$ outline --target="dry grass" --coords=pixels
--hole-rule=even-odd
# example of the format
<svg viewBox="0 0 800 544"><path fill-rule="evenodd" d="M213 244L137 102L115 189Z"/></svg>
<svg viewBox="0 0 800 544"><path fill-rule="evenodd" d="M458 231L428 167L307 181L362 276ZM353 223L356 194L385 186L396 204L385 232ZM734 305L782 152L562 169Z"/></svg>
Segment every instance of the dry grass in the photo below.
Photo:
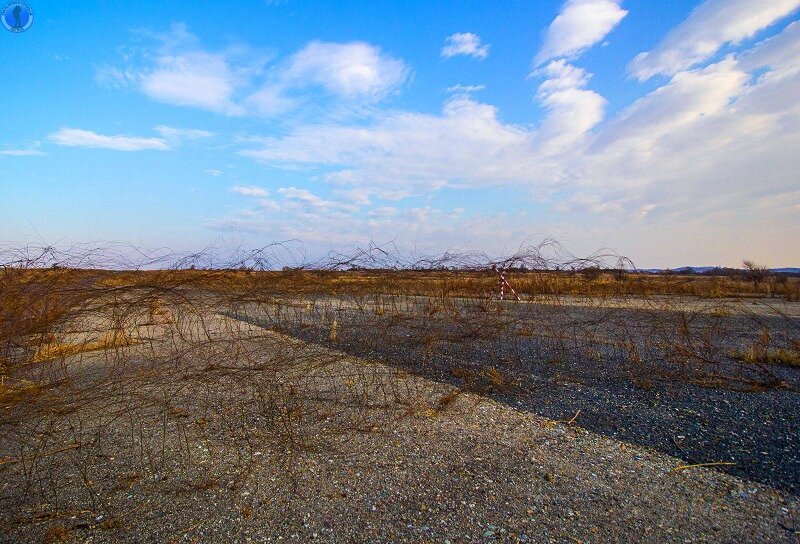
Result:
<svg viewBox="0 0 800 544"><path fill-rule="evenodd" d="M130 346L137 342L124 331L111 331L104 334L101 338L97 340L75 343L49 342L38 347L31 360L32 363L37 363L54 359L60 359L82 353L121 347Z"/></svg>
<svg viewBox="0 0 800 544"><path fill-rule="evenodd" d="M707 276L670 274L662 275L624 272L616 275L605 273L588 277L578 271L510 271L509 277L514 289L522 296L546 295L565 295L595 297L622 296L693 296L705 298L734 298L743 297L780 298L792 301L800 300L800 277L769 277L756 284L744 277ZM444 296L482 297L496 290L497 278L491 271L401 271L386 270L378 272L360 271L343 272L305 271L296 278L298 282L313 285L338 294L368 294L375 293L428 296L435 293ZM257 272L248 279L254 283L265 282L278 286L288 282L284 272Z"/></svg>
<svg viewBox="0 0 800 544"><path fill-rule="evenodd" d="M759 349L755 346L743 351L735 351L730 354L732 358L751 364L772 365L779 365L800 368L800 351L793 349L785 349L781 348L775 349Z"/></svg>
<svg viewBox="0 0 800 544"><path fill-rule="evenodd" d="M35 398L41 394L44 389L36 383L29 381L3 377L2 381L0 381L0 408L6 409L17 406L21 403Z"/></svg>
<svg viewBox="0 0 800 544"><path fill-rule="evenodd" d="M490 300L498 280L487 264L455 271L405 270L355 271L315 270L190 270L114 271L97 269L43 268L35 261L0 267L0 478L15 483L0 490L0 511L17 513L16 524L33 523L36 505L48 504L52 512L82 512L75 524L102 514L112 528L125 516L108 505L114 495L180 469L184 484L176 493L209 492L220 483L205 472L202 455L211 451L225 459L231 484L249 478L256 449L274 453L328 450L331 438L351 432L376 432L402 416L441 414L465 391L508 392L517 366L530 364L530 356L513 350L483 367L452 365L449 375L459 386L440 398L429 398L401 373L383 366L351 363L345 355L293 340L283 332L312 329L333 345L343 342L354 327L369 331L371 338L396 344L397 350L420 350L423 366L443 347L470 343L532 345L545 361L581 357L599 367L610 357L626 362L634 382L648 371L644 347L682 368L707 368L724 387L719 366L730 361L729 353L718 346L725 328L698 333L691 325L692 313L677 311L667 319L657 313L647 314L653 345L645 346L620 322L612 338L598 337L595 322L549 322L534 304L509 307ZM564 304L564 296L585 295L600 304L603 297L622 295L796 296L797 279L771 286L730 278L656 276L604 272L600 273L538 271L510 271L511 284L523 297L546 296L550 305ZM736 358L746 363L798 365L798 350L766 332L751 351ZM52 525L43 538L53 543L70 536L70 524ZM669 379L697 379L689 372ZM729 315L722 310L713 317L723 320ZM293 456L285 460L291 473Z"/></svg>

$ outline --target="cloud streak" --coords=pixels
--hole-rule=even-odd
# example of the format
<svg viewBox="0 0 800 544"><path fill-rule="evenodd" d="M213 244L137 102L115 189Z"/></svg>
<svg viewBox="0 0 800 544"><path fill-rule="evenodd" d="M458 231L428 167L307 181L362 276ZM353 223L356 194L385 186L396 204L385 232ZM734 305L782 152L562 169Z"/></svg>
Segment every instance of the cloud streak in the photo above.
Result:
<svg viewBox="0 0 800 544"><path fill-rule="evenodd" d="M268 191L260 187L254 186L231 186L231 192L244 196L253 197L258 197L263 198L269 196Z"/></svg>
<svg viewBox="0 0 800 544"><path fill-rule="evenodd" d="M102 135L92 131L72 128L62 128L48 136L49 140L61 146L97 148L121 151L163 150L169 150L170 147L165 139L152 137L148 138L123 135Z"/></svg>
<svg viewBox="0 0 800 544"><path fill-rule="evenodd" d="M121 151L170 150L180 145L182 141L186 139L192 140L212 137L213 133L204 130L192 129L184 129L160 125L154 128L162 137L142 137L126 135L104 135L88 130L64 127L55 132L48 135L49 140L59 145L71 147L81 147L107 149Z"/></svg>
<svg viewBox="0 0 800 544"><path fill-rule="evenodd" d="M467 94L484 90L486 86L482 84L476 85L468 85L459 84L448 87L446 90L450 93L463 94Z"/></svg>
<svg viewBox="0 0 800 544"><path fill-rule="evenodd" d="M194 129L184 129L160 125L153 128L164 138L170 140L178 141L183 139L187 139L191 140L209 138L214 135L212 132L204 130Z"/></svg>
<svg viewBox="0 0 800 544"><path fill-rule="evenodd" d="M736 44L745 39L753 37L759 32L791 14L800 8L800 0L772 0L761 2L750 0L707 0L692 12L690 16L674 29L651 51L641 53L629 64L629 70L640 82L657 75L672 76L680 71L693 67L709 58L727 44Z"/></svg>

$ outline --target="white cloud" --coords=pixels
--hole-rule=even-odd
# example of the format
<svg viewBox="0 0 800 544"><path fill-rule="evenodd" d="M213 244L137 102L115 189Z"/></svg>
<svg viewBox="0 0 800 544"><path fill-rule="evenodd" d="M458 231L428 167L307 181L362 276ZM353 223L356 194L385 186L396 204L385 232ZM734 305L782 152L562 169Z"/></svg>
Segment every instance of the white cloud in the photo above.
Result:
<svg viewBox="0 0 800 544"><path fill-rule="evenodd" d="M449 184L484 185L529 180L531 173L541 168L534 147L531 133L523 128L501 123L497 118L497 108L459 96L447 102L441 115L400 112L388 112L378 116L375 124L366 127L327 125L314 125L299 128L283 138L264 139L263 148L246 150L240 154L268 163L285 167L312 166L344 167L326 175L326 180L346 185L368 187L375 191L407 193L417 190L429 191Z"/></svg>
<svg viewBox="0 0 800 544"><path fill-rule="evenodd" d="M428 207L422 207L403 210L385 207L363 217L344 213L307 213L299 214L294 210L287 209L271 210L262 215L245 213L233 218L211 220L206 223L207 228L228 231L232 229L255 235L260 239L266 237L280 240L291 239L303 241L304 250L324 254L330 251L331 246L341 249L345 246L365 246L371 242L378 245L393 244L408 247L413 245L420 249L432 246L434 253L446 248L461 247L489 247L494 255L511 252L516 248L510 240L522 240L527 233L529 226L515 218L500 214L492 216L462 217L458 210L445 210Z"/></svg>
<svg viewBox="0 0 800 544"><path fill-rule="evenodd" d="M154 127L154 130L160 134L163 138L171 140L192 139L199 139L212 137L213 133L208 131L196 129L185 129L177 128L161 125Z"/></svg>
<svg viewBox="0 0 800 544"><path fill-rule="evenodd" d="M480 91L485 89L487 87L483 84L475 85L467 85L457 84L447 88L447 92L451 93L466 94Z"/></svg>
<svg viewBox="0 0 800 544"><path fill-rule="evenodd" d="M120 135L109 136L101 135L91 131L71 128L61 128L56 132L48 135L48 139L59 145L109 149L123 151L158 150L169 150L170 147L165 139L153 137L149 138Z"/></svg>
<svg viewBox="0 0 800 544"><path fill-rule="evenodd" d="M273 116L285 113L293 109L299 104L299 100L288 97L284 94L287 90L283 85L270 84L263 87L259 90L249 96L246 100L246 104L249 109L260 115L269 116Z"/></svg>
<svg viewBox="0 0 800 544"><path fill-rule="evenodd" d="M400 211L395 207L383 206L385 207L379 207L372 210L367 214L371 217L389 217L396 216Z"/></svg>
<svg viewBox="0 0 800 544"><path fill-rule="evenodd" d="M312 125L297 128L282 138L264 138L262 148L246 150L241 153L276 167L319 169L320 178L339 186L359 188L366 194L380 195L389 191L426 194L446 186L468 188L515 184L535 191L601 192L599 204L590 206L594 211L615 211L636 214L652 204L645 215L651 217L667 201L688 203L684 195L710 188L711 195L721 185L746 193L755 187L745 163L777 167L773 177L758 169L761 189L783 191L790 182L796 154L788 151L800 128L796 100L800 57L790 55L800 38L795 26L737 59L731 57L706 69L684 72L638 101L603 126L605 98L586 88L590 74L561 60L551 62L535 74L544 78L536 97L547 110L546 117L537 129L500 123L496 107L461 97L447 102L440 115L393 111L380 115L368 126ZM774 62L755 83L745 65L756 71L770 58ZM672 193L667 187L682 187ZM738 162L737 170L727 166Z"/></svg>
<svg viewBox="0 0 800 544"><path fill-rule="evenodd" d="M363 196L373 194L383 199L404 198L410 193L431 191L448 185L471 187L490 185L537 183L546 186L558 182L560 166L548 157L578 144L603 117L604 98L582 87L589 79L588 73L557 60L541 72L547 78L540 88L539 99L548 111L548 116L539 131L499 122L497 108L460 95L447 101L440 115L393 111L377 115L374 122L366 126L350 126L323 124L300 127L282 138L262 138L260 148L244 150L241 154L275 166L287 168L324 168L322 178L335 184L368 190Z"/></svg>
<svg viewBox="0 0 800 544"><path fill-rule="evenodd" d="M479 59L483 59L488 56L490 45L481 43L481 39L477 34L466 32L468 33L455 33L449 36L446 40L445 45L441 51L441 57L450 58L460 55L470 56Z"/></svg>
<svg viewBox="0 0 800 544"><path fill-rule="evenodd" d="M299 86L317 85L334 94L346 97L382 97L398 89L409 75L409 69L402 60L383 54L379 48L364 42L354 42L342 44L314 41L293 55L280 77L285 82Z"/></svg>
<svg viewBox="0 0 800 544"><path fill-rule="evenodd" d="M267 58L262 52L245 47L231 47L219 52L209 52L202 49L196 36L191 33L183 23L170 25L170 31L163 33L140 31L136 32L143 38L136 46L121 46L120 51L125 67L103 66L95 72L95 81L109 88L134 88L154 100L172 105L198 108L226 115L241 115L246 112L236 99L237 93L249 86L251 78L262 71Z"/></svg>
<svg viewBox="0 0 800 544"><path fill-rule="evenodd" d="M711 117L722 114L728 109L731 99L743 91L749 75L736 69L735 59L728 58L703 70L677 73L669 83L638 100L621 114L597 140L595 150L603 149L603 155L608 159L612 154L622 161L634 160L641 156L662 155L663 138L677 134L688 140L692 135L688 130Z"/></svg>
<svg viewBox="0 0 800 544"><path fill-rule="evenodd" d="M268 82L246 99L246 105L253 111L261 115L272 116L283 114L296 108L306 100L315 89L322 89L330 95L349 104L370 103L380 100L398 91L409 76L410 70L403 61L385 54L378 47L364 42L336 43L313 41L273 70Z"/></svg>
<svg viewBox="0 0 800 544"><path fill-rule="evenodd" d="M440 115L395 111L380 113L363 125L323 123L297 127L284 136L260 139L260 147L242 152L273 167L309 170L318 182L333 184L339 195L354 190L365 201L428 195L443 187L458 188L477 200L488 186L498 191L525 190L546 209L547 224L564 221L559 233L573 233L591 250L613 242L620 250L646 262L664 264L661 254L672 254L686 260L735 265L745 256L768 262L800 260L796 232L785 227L800 221L796 174L800 169L800 102L800 23L795 23L772 38L703 68L682 71L604 123L604 98L587 88L591 74L562 60L551 61L532 75L542 79L536 97L547 113L538 127L522 127L501 122L496 107L462 97L446 101ZM498 225L491 217L434 210L421 206L411 210L378 204L345 220L339 209L307 206L297 218L252 228L310 239L367 240L389 233L403 240L418 240L429 234L445 243L476 228L472 241L478 244L487 225ZM510 221L506 233L512 237L533 230L537 217L532 214ZM767 240L757 232L772 232Z"/></svg>
<svg viewBox="0 0 800 544"><path fill-rule="evenodd" d="M169 150L179 145L183 139L195 139L211 137L213 133L207 131L195 129L183 129L160 125L153 128L162 137L139 137L124 135L103 135L87 130L63 127L56 132L48 135L48 139L57 144L65 146L101 148L125 151L156 150Z"/></svg>
<svg viewBox="0 0 800 544"><path fill-rule="evenodd" d="M224 57L218 54L211 54L199 51L195 51L179 55L166 55L158 58L156 70L141 76L139 86L144 93L155 100L175 105L195 107L229 115L241 115L245 110L232 102L234 89L240 84Z"/></svg>
<svg viewBox="0 0 800 544"><path fill-rule="evenodd" d="M794 191L790 190L786 192L759 197L755 203L755 207L760 210L771 212L778 210L800 212L800 190Z"/></svg>
<svg viewBox="0 0 800 544"><path fill-rule="evenodd" d="M652 51L639 54L630 64L629 71L641 81L659 74L670 76L682 70L692 67L714 55L724 44L737 44L743 40L754 36L760 31L792 13L800 7L800 0L771 0L765 1L743 0L707 0L692 12L687 19L671 31L667 35Z"/></svg>
<svg viewBox="0 0 800 544"><path fill-rule="evenodd" d="M282 211L281 205L277 202L273 200L264 198L258 200L258 206L260 210L266 210L272 212L277 212Z"/></svg>
<svg viewBox="0 0 800 544"><path fill-rule="evenodd" d="M548 94L571 88L579 87L583 87L591 80L591 75L585 70L570 64L561 59L556 61L552 61L546 66L531 73L532 77L545 77L546 81L539 86L539 94Z"/></svg>
<svg viewBox="0 0 800 544"><path fill-rule="evenodd" d="M754 71L765 66L770 68L774 72L795 71L800 65L800 21L795 21L786 27L781 33L762 42L752 49L739 57L739 66L745 71Z"/></svg>
<svg viewBox="0 0 800 544"><path fill-rule="evenodd" d="M318 212L323 211L338 210L355 211L358 207L350 204L329 200L323 199L306 189L300 189L293 187L281 188L278 191L286 200L301 204L306 207Z"/></svg>
<svg viewBox="0 0 800 544"><path fill-rule="evenodd" d="M217 169L207 169L203 171L208 175L213 176L219 176L222 172L221 170Z"/></svg>
<svg viewBox="0 0 800 544"><path fill-rule="evenodd" d="M343 198L347 201L357 206L370 205L370 196L373 192L368 189L362 188L358 188L354 189L344 190L339 189L333 193Z"/></svg>
<svg viewBox="0 0 800 544"><path fill-rule="evenodd" d="M643 217L665 228L685 233L689 227L699 230L725 227L728 236L745 239L747 233L778 221L797 221L797 210L791 207L777 207L766 214L765 203L775 203L796 192L800 158L796 152L800 145L800 106L795 98L800 90L800 57L791 54L799 47L800 33L793 24L779 35L736 57L732 55L703 69L679 72L666 84L634 103L598 134L593 145L576 160L579 193L601 195L604 202L616 202L624 211L632 213L644 206L653 205ZM770 240L768 245L777 255L787 254ZM763 68L767 70L754 81L752 72ZM778 235L785 244L787 236Z"/></svg>
<svg viewBox="0 0 800 544"><path fill-rule="evenodd" d="M268 191L260 187L254 186L231 186L231 192L244 196L255 197L263 198L269 196Z"/></svg>
<svg viewBox="0 0 800 544"><path fill-rule="evenodd" d="M562 58L573 59L605 38L629 12L620 7L620 0L568 0L564 5L561 11L548 28L542 47L534 59L534 65L539 66L551 59Z"/></svg>
<svg viewBox="0 0 800 544"><path fill-rule="evenodd" d="M591 76L584 70L571 65L562 60L550 62L547 66L536 73L547 78L539 87L537 98L549 113L542 124L540 138L540 150L543 154L552 155L573 147L603 120L606 101L603 97L593 91L582 88L588 83Z"/></svg>
<svg viewBox="0 0 800 544"><path fill-rule="evenodd" d="M131 48L123 57L126 65L122 68L104 66L95 73L96 82L110 88L134 88L154 100L172 105L198 108L229 116L238 116L252 114L270 116L282 115L307 102L320 89L351 108L361 103L371 104L398 91L409 76L411 70L402 60L384 53L377 46L363 42L337 43L313 41L285 59L268 66L271 56L263 51L245 46L235 46L214 52L204 50L195 36L182 24L176 24L165 34L139 32L160 45L153 51L147 46Z"/></svg>

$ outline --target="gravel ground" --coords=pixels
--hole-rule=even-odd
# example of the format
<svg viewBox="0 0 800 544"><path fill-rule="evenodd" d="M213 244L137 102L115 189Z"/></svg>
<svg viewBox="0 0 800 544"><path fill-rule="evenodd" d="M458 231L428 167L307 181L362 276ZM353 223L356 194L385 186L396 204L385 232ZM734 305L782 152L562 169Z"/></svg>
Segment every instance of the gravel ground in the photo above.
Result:
<svg viewBox="0 0 800 544"><path fill-rule="evenodd" d="M593 432L656 449L691 463L728 462L717 469L799 495L800 483L800 368L774 366L769 369L785 387L755 387L748 379L764 384L765 378L750 365L742 365L717 356L755 343L765 327L774 338L799 338L800 318L757 315L717 315L697 303L688 319L691 340L697 343L697 351L717 360L680 367L665 360L658 343L676 337L682 312L625 308L581 307L571 304L565 307L524 305L515 318L515 305L508 305L504 318L521 322L502 326L502 334L461 340L468 333L463 322L455 323L406 310L406 319L390 323L391 318L348 309L336 312L338 327L337 341L329 341L330 323L316 319L310 322L285 320L286 331L298 338L334 347L354 355L372 358L441 382L476 389L498 401L553 419L568 419L580 411L574 423ZM633 365L618 345L633 340L643 361ZM490 366L497 368L507 383L497 388L482 374ZM508 339L506 332L533 322L531 336ZM567 332L566 347L564 338L553 339L553 331ZM431 338L440 339L431 347L425 340Z"/></svg>
<svg viewBox="0 0 800 544"><path fill-rule="evenodd" d="M797 503L774 490L702 468L673 472L679 460L596 435L576 427L548 426L546 420L500 405L467 396L437 416L416 415L388 429L367 435L343 436L329 452L301 453L288 461L284 452L258 455L247 480L239 483L228 476L225 456L211 450L203 467L215 483L191 486L178 468L166 478L156 475L136 483L110 499L110 507L126 516L119 528L104 527L102 514L76 524L67 537L74 542L403 542L735 542L795 542L800 522ZM31 523L22 530L7 529L0 538L4 542L41 542L42 536L57 523ZM75 520L68 517L59 523L69 527Z"/></svg>
<svg viewBox="0 0 800 544"><path fill-rule="evenodd" d="M103 390L59 420L48 447L52 451L74 438L76 421L88 436L94 436L101 421L105 432L94 448L41 457L33 462L39 476L30 482L20 462L0 464L0 542L131 542L435 542L439 543L546 542L798 542L800 507L795 496L703 467L678 469L684 462L659 452L591 432L573 424L559 423L473 393L454 393L454 388L391 367L219 318L205 317L205 326L217 319L217 342L232 331L239 338L203 362L202 391L175 367L170 380L155 380L143 361L135 385L109 405ZM292 394L322 405L336 403L335 419L348 425L331 425L331 416L304 421L302 440L275 440L264 431L273 430L252 407L258 378L253 363L288 354L307 363L279 374L279 382L303 386ZM81 371L95 377L106 361L101 355L84 357ZM119 349L125 360L138 361L152 345ZM248 378L238 381L218 369L237 366ZM0 438L0 457L15 454L6 435ZM153 401L163 397L173 419ZM51 496L33 493L52 483ZM186 350L183 365L191 365L195 354ZM176 342L174 334L161 334L160 340ZM138 436L129 429L153 430ZM139 411L123 418L133 405ZM324 409L308 413L321 417Z"/></svg>

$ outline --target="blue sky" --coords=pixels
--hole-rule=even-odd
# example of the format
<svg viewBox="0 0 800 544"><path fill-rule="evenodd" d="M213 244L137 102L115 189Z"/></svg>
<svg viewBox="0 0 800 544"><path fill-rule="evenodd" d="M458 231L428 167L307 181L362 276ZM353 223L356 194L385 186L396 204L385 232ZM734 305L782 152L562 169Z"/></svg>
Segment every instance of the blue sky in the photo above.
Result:
<svg viewBox="0 0 800 544"><path fill-rule="evenodd" d="M23 33L0 32L6 71L0 93L6 117L0 136L0 244L68 244L117 240L146 248L167 247L179 253L230 242L254 248L279 240L297 240L312 254L377 242L439 251L451 248L480 249L498 255L547 237L557 238L579 256L607 246L633 259L638 266L739 265L745 257L770 266L800 266L800 0L723 0L659 2L604 0L492 2L320 2L285 0L238 2L32 2L34 24Z"/></svg>

